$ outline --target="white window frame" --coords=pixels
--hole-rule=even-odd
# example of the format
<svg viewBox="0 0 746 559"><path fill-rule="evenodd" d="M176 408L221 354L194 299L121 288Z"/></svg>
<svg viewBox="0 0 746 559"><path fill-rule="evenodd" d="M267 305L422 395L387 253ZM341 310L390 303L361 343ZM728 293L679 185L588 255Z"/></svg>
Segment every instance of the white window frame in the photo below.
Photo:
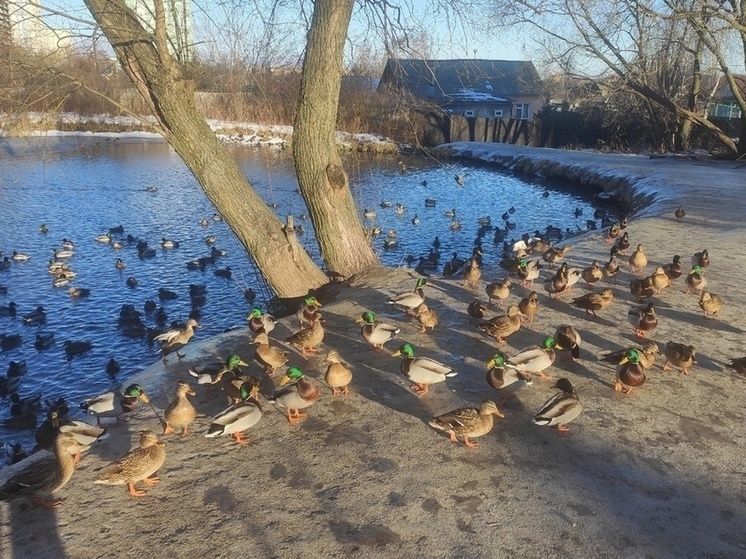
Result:
<svg viewBox="0 0 746 559"><path fill-rule="evenodd" d="M464 112L464 116L467 117L475 117L476 115L476 114L475 110L465 110Z"/></svg>
<svg viewBox="0 0 746 559"><path fill-rule="evenodd" d="M530 103L516 103L515 106L515 118L519 120L528 120L530 113Z"/></svg>
<svg viewBox="0 0 746 559"><path fill-rule="evenodd" d="M494 110L494 117L497 118L503 118L504 114L504 112L501 108L500 110Z"/></svg>

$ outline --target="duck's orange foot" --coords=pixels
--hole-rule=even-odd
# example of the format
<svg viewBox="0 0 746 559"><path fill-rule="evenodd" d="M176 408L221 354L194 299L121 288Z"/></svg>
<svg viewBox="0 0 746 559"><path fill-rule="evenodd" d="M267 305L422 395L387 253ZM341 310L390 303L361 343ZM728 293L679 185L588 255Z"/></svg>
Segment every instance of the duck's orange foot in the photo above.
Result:
<svg viewBox="0 0 746 559"><path fill-rule="evenodd" d="M570 428L568 426L564 425L556 425L558 432L563 433L561 432L566 432L570 431Z"/></svg>
<svg viewBox="0 0 746 559"><path fill-rule="evenodd" d="M152 476L144 478L142 481L147 485L149 486L153 486L160 482L160 478L156 475L152 475Z"/></svg>
<svg viewBox="0 0 746 559"><path fill-rule="evenodd" d="M242 432L238 432L231 435L237 444L244 445L250 444L251 440L244 438Z"/></svg>
<svg viewBox="0 0 746 559"><path fill-rule="evenodd" d="M463 441L464 445L470 448L478 448L480 444L470 441L467 436L464 436L464 440Z"/></svg>
<svg viewBox="0 0 746 559"><path fill-rule="evenodd" d="M147 492L143 490L140 490L136 489L133 483L128 483L128 490L130 495L137 497L141 497L147 494Z"/></svg>

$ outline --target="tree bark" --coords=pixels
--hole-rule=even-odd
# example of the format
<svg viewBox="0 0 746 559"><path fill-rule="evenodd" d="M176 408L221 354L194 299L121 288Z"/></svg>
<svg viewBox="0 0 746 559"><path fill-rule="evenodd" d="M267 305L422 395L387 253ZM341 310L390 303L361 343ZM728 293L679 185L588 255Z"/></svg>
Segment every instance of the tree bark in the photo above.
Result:
<svg viewBox="0 0 746 559"><path fill-rule="evenodd" d="M191 171L211 201L251 256L272 289L281 297L298 297L329 281L298 242L293 232L286 232L284 226L255 191L230 155L221 144L196 106L190 82L182 77L180 64L169 54L164 22L162 1L156 0L156 31L151 34L144 29L133 12L127 8L123 0L85 0L86 5L108 38L123 68L152 110L159 123L158 131L169 143Z"/></svg>
<svg viewBox="0 0 746 559"><path fill-rule="evenodd" d="M313 221L322 256L330 273L348 277L367 268L380 265L368 242L358 216L356 206L349 188L348 177L342 166L335 139L335 134L342 69L342 56L354 0L316 0L314 9L302 72L300 95L293 136L293 145L295 168L301 191Z"/></svg>

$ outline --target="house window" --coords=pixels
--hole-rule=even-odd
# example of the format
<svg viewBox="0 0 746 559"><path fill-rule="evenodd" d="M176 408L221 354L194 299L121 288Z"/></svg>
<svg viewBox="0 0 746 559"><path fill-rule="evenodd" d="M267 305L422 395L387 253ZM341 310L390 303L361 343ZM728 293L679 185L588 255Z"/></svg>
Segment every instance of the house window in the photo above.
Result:
<svg viewBox="0 0 746 559"><path fill-rule="evenodd" d="M530 103L520 103L515 105L515 117L520 120L524 120L529 118L530 110Z"/></svg>
<svg viewBox="0 0 746 559"><path fill-rule="evenodd" d="M503 110L495 110L494 113L494 117L498 118L502 118L503 116Z"/></svg>
<svg viewBox="0 0 746 559"><path fill-rule="evenodd" d="M474 117L475 115L475 111L473 110L465 110L464 112L464 116L467 117Z"/></svg>

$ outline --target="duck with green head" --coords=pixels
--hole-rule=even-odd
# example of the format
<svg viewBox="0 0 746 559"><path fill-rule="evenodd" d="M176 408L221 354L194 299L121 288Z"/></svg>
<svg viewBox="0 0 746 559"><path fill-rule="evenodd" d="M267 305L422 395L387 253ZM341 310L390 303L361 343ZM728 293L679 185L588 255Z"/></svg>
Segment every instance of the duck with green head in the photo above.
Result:
<svg viewBox="0 0 746 559"><path fill-rule="evenodd" d="M250 329L252 333L257 334L263 332L268 334L275 328L276 320L274 316L268 313L264 313L260 308L254 307L247 318Z"/></svg>
<svg viewBox="0 0 746 559"><path fill-rule="evenodd" d="M388 298L387 303L392 304L398 307L403 308L408 315L411 315L414 310L425 301L424 292L422 288L428 283L424 278L419 278L416 283L414 290L410 292L407 292Z"/></svg>
<svg viewBox="0 0 746 559"><path fill-rule="evenodd" d="M381 351L385 343L392 339L397 334L400 332L400 328L396 326L387 323L377 322L374 313L370 311L366 311L355 321L362 324L361 335L368 343L372 345L375 351Z"/></svg>
<svg viewBox="0 0 746 559"><path fill-rule="evenodd" d="M317 300L315 296L309 296L304 299L304 303L299 308L296 313L296 316L299 322L299 328L303 328L305 324L312 325L314 316L318 308L321 308L321 303Z"/></svg>
<svg viewBox="0 0 746 559"><path fill-rule="evenodd" d="M703 268L698 265L694 265L686 278L687 289L685 294L689 294L693 288L697 290L700 296L707 285L707 280L703 273Z"/></svg>
<svg viewBox="0 0 746 559"><path fill-rule="evenodd" d="M111 417L116 418L118 422L124 414L131 412L135 409L140 400L146 403L151 402L140 384L132 384L126 388L124 392L113 391L85 400L80 404L80 408L92 415L96 416L99 427L101 418Z"/></svg>
<svg viewBox="0 0 746 559"><path fill-rule="evenodd" d="M307 378L300 368L296 366L292 366L287 371L279 383L280 388L293 381L296 381L289 386L276 392L273 397L269 399L270 403L275 403L285 408L289 423L296 424L308 415L299 411L308 407L317 401L320 393L318 386Z"/></svg>
<svg viewBox="0 0 746 559"><path fill-rule="evenodd" d="M400 346L399 350L393 353L392 357L404 356L401 362L401 371L403 375L410 379L413 383L411 388L417 395L421 396L428 393L430 384L442 382L448 377L456 376L457 373L450 367L448 367L432 359L424 357L415 357L414 347L410 343L405 343Z"/></svg>
<svg viewBox="0 0 746 559"><path fill-rule="evenodd" d="M509 358L505 366L525 373L538 374L544 381L552 378L548 375L543 371L553 364L556 358L555 349L559 350L563 349L556 341L554 337L548 336L543 340L541 346L530 346L520 351L515 355Z"/></svg>
<svg viewBox="0 0 746 559"><path fill-rule="evenodd" d="M619 362L614 390L628 395L632 393L633 388L641 386L646 382L645 368L640 361L640 356L639 351L635 348L631 348Z"/></svg>
<svg viewBox="0 0 746 559"><path fill-rule="evenodd" d="M243 383L240 388L240 397L241 401L230 406L213 417L210 426L205 434L206 438L214 438L223 435L230 435L240 445L250 444L250 440L243 437L243 433L254 425L261 419L262 413L261 406L257 399L259 392L259 384L252 379Z"/></svg>
<svg viewBox="0 0 746 559"><path fill-rule="evenodd" d="M202 365L195 366L189 370L189 374L197 379L197 384L214 384L220 381L225 374L232 371L238 367L246 367L249 365L241 359L237 354L233 353L223 362L213 362Z"/></svg>
<svg viewBox="0 0 746 559"><path fill-rule="evenodd" d="M532 384L530 374L511 368L505 366L508 357L498 350L486 364L487 370L486 379L488 384L495 390L500 391L510 386L516 385L515 388L519 389Z"/></svg>

